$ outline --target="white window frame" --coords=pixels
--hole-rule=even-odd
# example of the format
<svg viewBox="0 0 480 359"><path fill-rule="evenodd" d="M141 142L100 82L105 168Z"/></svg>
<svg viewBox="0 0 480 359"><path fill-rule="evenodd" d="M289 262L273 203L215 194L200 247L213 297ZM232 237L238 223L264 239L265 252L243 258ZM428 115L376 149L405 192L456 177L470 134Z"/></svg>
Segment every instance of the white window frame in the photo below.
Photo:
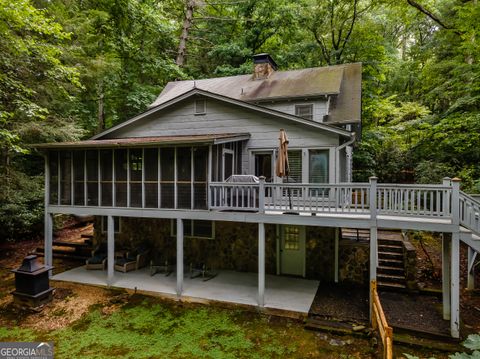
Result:
<svg viewBox="0 0 480 359"><path fill-rule="evenodd" d="M315 117L314 108L314 104L312 103L302 103L300 104L295 104L294 106L294 110L295 116L303 118L308 120L312 120L313 121ZM311 118L306 118L297 114L297 108L303 107L307 107L308 105L311 109Z"/></svg>
<svg viewBox="0 0 480 359"><path fill-rule="evenodd" d="M194 102L194 115L205 115L207 111L207 103L206 99L202 98L204 99L196 99Z"/></svg>

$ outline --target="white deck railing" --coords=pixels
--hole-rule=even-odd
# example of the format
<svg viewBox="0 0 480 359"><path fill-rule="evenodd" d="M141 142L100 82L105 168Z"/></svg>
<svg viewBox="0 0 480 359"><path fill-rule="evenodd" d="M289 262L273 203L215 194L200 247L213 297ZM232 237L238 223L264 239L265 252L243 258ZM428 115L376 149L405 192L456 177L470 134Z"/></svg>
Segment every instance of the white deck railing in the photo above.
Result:
<svg viewBox="0 0 480 359"><path fill-rule="evenodd" d="M262 180L258 183L249 184L216 182L210 184L210 201L209 208L216 210L230 210L234 211L243 210L265 212L286 212L291 211L313 213L368 214L378 215L452 218L452 185L448 184L436 185L413 185L377 184L376 179L372 179L369 183L313 184L288 184L266 183Z"/></svg>

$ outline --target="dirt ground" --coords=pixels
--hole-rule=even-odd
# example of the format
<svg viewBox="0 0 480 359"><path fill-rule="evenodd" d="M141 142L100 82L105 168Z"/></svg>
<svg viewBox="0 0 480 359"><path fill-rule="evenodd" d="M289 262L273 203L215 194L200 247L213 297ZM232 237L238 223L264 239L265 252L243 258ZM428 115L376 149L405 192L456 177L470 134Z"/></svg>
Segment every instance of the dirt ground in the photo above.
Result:
<svg viewBox="0 0 480 359"><path fill-rule="evenodd" d="M441 239L438 235L422 232L408 234L412 244L416 247L417 253L417 281L421 289L432 289L441 291L442 285L441 270L442 266L441 255ZM461 289L460 308L462 323L462 334L465 336L471 333L476 333L480 332L480 267L477 271L475 280L477 288L474 292L466 290L467 267L467 246L461 242L460 263L460 287Z"/></svg>

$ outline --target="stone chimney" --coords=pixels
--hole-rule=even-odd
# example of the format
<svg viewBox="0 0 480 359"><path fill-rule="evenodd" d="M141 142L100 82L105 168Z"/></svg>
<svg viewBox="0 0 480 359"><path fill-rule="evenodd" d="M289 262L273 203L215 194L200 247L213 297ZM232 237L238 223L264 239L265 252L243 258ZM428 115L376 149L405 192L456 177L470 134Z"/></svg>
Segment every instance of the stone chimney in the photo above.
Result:
<svg viewBox="0 0 480 359"><path fill-rule="evenodd" d="M260 80L268 78L272 72L276 71L278 66L270 55L266 53L261 53L263 54L258 54L253 56L254 65L253 80Z"/></svg>

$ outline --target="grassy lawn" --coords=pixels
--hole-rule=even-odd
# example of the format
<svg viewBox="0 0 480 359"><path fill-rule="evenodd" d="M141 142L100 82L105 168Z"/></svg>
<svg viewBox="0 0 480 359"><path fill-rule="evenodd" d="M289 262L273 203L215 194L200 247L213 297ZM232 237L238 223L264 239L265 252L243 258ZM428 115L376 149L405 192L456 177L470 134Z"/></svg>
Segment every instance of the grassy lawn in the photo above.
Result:
<svg viewBox="0 0 480 359"><path fill-rule="evenodd" d="M113 356L129 358L313 358L371 358L373 353L368 341L343 337L336 339L332 336L304 330L302 324L296 321L261 315L241 310L232 310L198 305L177 303L140 295L130 295L120 304L93 305L81 318L64 327L46 331L42 331L38 325L33 327L23 326L15 320L0 328L0 341L51 341L55 342L56 358L80 357L85 358L109 358ZM53 311L48 320L55 320L54 316L69 315L63 311Z"/></svg>

